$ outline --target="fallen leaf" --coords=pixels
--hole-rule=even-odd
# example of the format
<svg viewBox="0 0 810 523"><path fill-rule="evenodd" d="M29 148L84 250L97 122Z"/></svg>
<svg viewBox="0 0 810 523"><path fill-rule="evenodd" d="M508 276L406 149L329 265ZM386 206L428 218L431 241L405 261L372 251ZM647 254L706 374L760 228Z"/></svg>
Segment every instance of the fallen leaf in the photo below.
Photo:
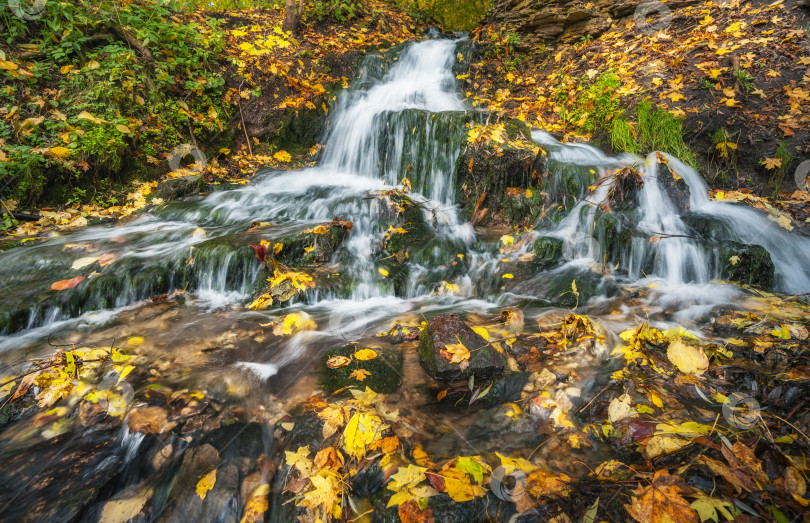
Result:
<svg viewBox="0 0 810 523"><path fill-rule="evenodd" d="M689 374L702 375L709 367L709 360L702 348L688 345L679 340L670 341L667 351L667 357L680 371Z"/></svg>
<svg viewBox="0 0 810 523"><path fill-rule="evenodd" d="M87 278L83 276L78 276L71 279L58 281L53 283L50 288L52 290L66 290L74 287Z"/></svg>
<svg viewBox="0 0 810 523"><path fill-rule="evenodd" d="M203 501L207 495L207 492L211 490L214 486L216 482L216 468L199 480L196 486L196 493Z"/></svg>
<svg viewBox="0 0 810 523"><path fill-rule="evenodd" d="M354 353L354 358L361 361L370 360L376 358L378 355L374 350L368 349L362 349Z"/></svg>

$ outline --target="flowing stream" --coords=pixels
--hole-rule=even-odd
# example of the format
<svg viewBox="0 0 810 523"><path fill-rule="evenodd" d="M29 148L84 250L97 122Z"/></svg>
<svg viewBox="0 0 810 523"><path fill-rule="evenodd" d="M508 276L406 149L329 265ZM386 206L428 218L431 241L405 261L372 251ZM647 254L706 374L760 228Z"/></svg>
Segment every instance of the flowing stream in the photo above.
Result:
<svg viewBox="0 0 810 523"><path fill-rule="evenodd" d="M557 220L541 220L506 250L499 238L514 231L490 228L476 230L459 214L455 163L466 147L468 124L485 119L463 103L456 84L456 59L464 41L428 40L407 46L399 55L376 53L366 59L362 73L331 109L323 156L318 166L294 172L262 171L245 187L165 204L114 225L96 226L0 253L0 362L10 370L24 359L51 355L51 343L122 347L131 336L145 339L138 349L167 361L165 383L173 387L202 390L217 401L262 407L272 418L318 390L317 376L321 353L349 341L375 341L396 322L414 324L447 311L484 321L506 308L521 309L523 331L537 331L558 322L576 304L606 333L607 344L586 353L572 353L555 363L554 372L577 371L562 393L575 405L610 377L610 350L621 332L646 320L661 328L680 325L710 339L706 318L720 305L743 306L752 294L744 288L720 282L719 253L712 241L728 240L765 247L774 263L776 289L791 293L810 292L810 240L786 231L761 212L742 205L710 201L705 183L694 170L669 156L666 162L689 186L689 220L657 182L658 156L610 158L589 145L560 143L542 131L534 131L533 140L549 152L549 174L541 190L573 186L576 200ZM274 242L335 218L352 221L351 233L320 272L335 275L335 284L312 288L281 309L248 310L262 267L247 243ZM23 429L13 424L0 431L0 463L46 460L76 444L77 437L107 442L98 452L121 468L101 491L106 499L144 480L135 456L150 443L126 431L104 434L79 425L59 434L56 447L47 444L54 434L28 435L19 442ZM493 426L491 408L474 413L438 410L432 424L450 428L425 439L426 449L447 455L519 448L535 441L531 430ZM401 264L407 268L397 280L384 274L379 248L391 224L379 194L400 185L406 177L429 230L423 245ZM599 224L600 203L609 198L613 182L596 183L617 170L634 166L644 178L632 211L637 229L662 238L632 237L615 249ZM413 346L405 358L402 389L389 397L392 407L429 410L428 379L421 371ZM60 499L60 491L4 484L0 507L21 515L43 499ZM285 337L268 337L260 326L293 312L306 312L318 328ZM555 263L535 266L522 261L540 237L560 240L563 249ZM51 283L79 275L88 278L68 291L51 292ZM715 236L695 237L690 219L713 223ZM81 503L64 504L70 518L94 515ZM260 448L268 447L274 438L267 431L251 435ZM558 299L570 293L572 279L581 290L574 305ZM101 268L95 261L83 266L80 260L105 256L115 260ZM179 518L178 508L166 501L166 519ZM268 222L272 225L247 233L253 222ZM158 300L149 298L173 293L174 297ZM549 463L566 458L548 456Z"/></svg>

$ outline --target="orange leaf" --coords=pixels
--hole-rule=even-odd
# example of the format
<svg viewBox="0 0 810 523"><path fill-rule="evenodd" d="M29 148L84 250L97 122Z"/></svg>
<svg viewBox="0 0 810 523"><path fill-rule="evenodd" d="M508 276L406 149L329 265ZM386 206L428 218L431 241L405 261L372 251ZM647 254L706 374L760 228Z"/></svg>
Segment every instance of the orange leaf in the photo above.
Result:
<svg viewBox="0 0 810 523"><path fill-rule="evenodd" d="M50 288L52 290L66 290L74 287L87 278L83 276L78 276L71 279L58 281L52 284Z"/></svg>

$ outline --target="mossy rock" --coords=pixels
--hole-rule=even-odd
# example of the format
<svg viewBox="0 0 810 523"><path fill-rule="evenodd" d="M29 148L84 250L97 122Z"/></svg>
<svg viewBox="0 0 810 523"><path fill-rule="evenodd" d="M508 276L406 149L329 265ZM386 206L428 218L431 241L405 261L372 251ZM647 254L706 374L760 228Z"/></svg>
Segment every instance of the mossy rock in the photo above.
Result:
<svg viewBox="0 0 810 523"><path fill-rule="evenodd" d="M685 180L675 173L668 164L663 156L659 154L658 157L657 180L660 188L668 197L679 214L683 214L690 210L690 190L688 185Z"/></svg>
<svg viewBox="0 0 810 523"><path fill-rule="evenodd" d="M730 241L720 243L718 250L718 258L720 274L723 279L744 284L753 285L768 290L773 288L775 284L775 268L768 251L763 246L746 244Z"/></svg>
<svg viewBox="0 0 810 523"><path fill-rule="evenodd" d="M388 348L369 348L377 354L375 358L364 360L357 359L353 354L365 348L354 344L348 344L326 352L322 357L320 372L320 381L325 391L331 393L349 386L364 388L368 387L379 393L389 393L398 389L402 381L403 356L401 351ZM336 368L329 368L326 363L333 357L343 357L351 360L347 365ZM362 381L350 375L357 370L365 371L369 373Z"/></svg>
<svg viewBox="0 0 810 523"><path fill-rule="evenodd" d="M282 249L274 258L278 261L294 267L324 263L329 261L348 235L353 226L352 222L343 220L336 217L332 221L321 224L305 231L288 235L276 241L282 244Z"/></svg>
<svg viewBox="0 0 810 523"><path fill-rule="evenodd" d="M161 198L167 201L190 196L202 192L209 190L210 186L199 175L190 175L181 177L167 179L159 183L156 189L150 194L151 198Z"/></svg>
<svg viewBox="0 0 810 523"><path fill-rule="evenodd" d="M477 378L490 378L503 372L506 366L505 357L501 354L482 337L463 322L460 317L452 313L448 313L435 318L421 331L418 351L421 365L432 378L444 381L453 381L469 379L472 375ZM470 353L467 367L462 369L460 363L451 363L440 353L450 345L455 345L461 343Z"/></svg>
<svg viewBox="0 0 810 523"><path fill-rule="evenodd" d="M563 255L563 247L564 241L559 238L547 236L541 236L535 241L534 246L535 259L533 261L537 264L543 266L549 266L555 264L560 261Z"/></svg>
<svg viewBox="0 0 810 523"><path fill-rule="evenodd" d="M485 196L478 209L488 209L487 216L479 223L483 225L500 220L512 223L519 223L530 218L535 218L540 206L540 191L532 191L537 194L535 198L526 195L525 190L538 187L540 181L548 171L548 163L547 154L541 148L538 153L533 145L522 148L493 143L484 143L467 148L456 162L456 198L462 209L462 215L469 219L480 198ZM530 135L530 131L524 123L517 120L510 120L505 123L506 134L511 139L519 139Z"/></svg>

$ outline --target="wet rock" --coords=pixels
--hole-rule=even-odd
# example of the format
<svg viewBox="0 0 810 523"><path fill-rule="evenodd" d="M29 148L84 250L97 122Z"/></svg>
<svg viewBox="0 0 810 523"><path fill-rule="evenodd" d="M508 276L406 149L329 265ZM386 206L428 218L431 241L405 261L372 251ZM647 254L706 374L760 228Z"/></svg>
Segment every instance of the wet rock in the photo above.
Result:
<svg viewBox="0 0 810 523"><path fill-rule="evenodd" d="M137 432L160 434L166 433L176 426L176 422L169 422L166 410L161 407L155 406L143 406L134 408L130 412L127 420L130 431Z"/></svg>
<svg viewBox="0 0 810 523"><path fill-rule="evenodd" d="M286 236L278 241L282 245L282 249L274 258L287 265L294 266L310 265L328 262L348 235L353 226L352 222L335 217L330 221L299 233Z"/></svg>
<svg viewBox="0 0 810 523"><path fill-rule="evenodd" d="M90 506L103 488L121 471L123 459L123 448L115 443L115 437L111 431L97 430L80 434L70 433L44 441L15 456L0 459L0 504L3 521L37 522L44 521L74 521Z"/></svg>
<svg viewBox="0 0 810 523"><path fill-rule="evenodd" d="M420 338L419 349L420 363L429 375L435 379L446 381L451 381L467 379L472 376L479 378L489 378L502 373L506 365L505 357L501 354L484 339L467 325L455 314L449 313L434 318L422 331ZM469 351L470 355L467 366L462 369L461 363L451 363L441 354L451 345L461 344Z"/></svg>
<svg viewBox="0 0 810 523"><path fill-rule="evenodd" d="M155 190L151 195L154 198L161 198L168 201L189 196L209 190L209 185L198 175L187 176L172 178L160 182Z"/></svg>
<svg viewBox="0 0 810 523"><path fill-rule="evenodd" d="M564 242L562 239L548 236L541 236L534 242L535 263L545 266L552 265L561 260L563 253L563 248Z"/></svg>
<svg viewBox="0 0 810 523"><path fill-rule="evenodd" d="M574 43L588 36L595 38L610 28L612 24L624 17L632 16L643 0L596 0L586 3L576 0L507 0L496 3L490 21L503 30L521 33L522 38L518 45L522 49L530 49L534 46L551 42ZM672 9L683 6L697 4L698 0L673 0L666 5Z"/></svg>
<svg viewBox="0 0 810 523"><path fill-rule="evenodd" d="M775 284L775 268L768 251L763 246L746 244L730 241L725 241L718 246L718 260L720 267L721 278L738 283L753 285L765 289L772 289Z"/></svg>
<svg viewBox="0 0 810 523"><path fill-rule="evenodd" d="M638 196L643 186L643 182L641 174L633 168L628 167L623 169L616 174L616 180L608 198L608 202L611 209L618 210L632 209L638 207Z"/></svg>
<svg viewBox="0 0 810 523"><path fill-rule="evenodd" d="M668 197L679 214L683 214L690 210L690 190L688 185L685 180L675 173L667 163L664 157L659 154L658 159L657 179L659 187Z"/></svg>
<svg viewBox="0 0 810 523"><path fill-rule="evenodd" d="M525 147L489 142L468 147L456 163L456 189L457 201L462 207L462 214L473 221L474 225L485 225L494 221L518 223L535 217L540 208L537 200L540 196L540 191L530 191L548 170L548 162L546 152L532 145L530 131L526 125L516 120L510 120L505 125L507 137L511 140L525 140Z"/></svg>
<svg viewBox="0 0 810 523"><path fill-rule="evenodd" d="M460 381L456 383L451 383L449 387L439 387L447 393L440 401L440 405L448 405L454 408L461 407L491 407L520 399L522 389L527 383L529 374L521 372L507 372L501 375L497 375L490 379L473 379L473 388L469 389L469 381ZM439 391L431 395L435 397Z"/></svg>
<svg viewBox="0 0 810 523"><path fill-rule="evenodd" d="M320 379L325 391L331 393L348 386L353 386L361 388L368 387L379 393L389 393L399 388L402 381L403 356L401 351L395 349L374 347L367 349L354 344L348 344L326 352L323 356L321 363ZM356 352L363 349L375 351L376 357L369 359L360 359L354 356Z"/></svg>

